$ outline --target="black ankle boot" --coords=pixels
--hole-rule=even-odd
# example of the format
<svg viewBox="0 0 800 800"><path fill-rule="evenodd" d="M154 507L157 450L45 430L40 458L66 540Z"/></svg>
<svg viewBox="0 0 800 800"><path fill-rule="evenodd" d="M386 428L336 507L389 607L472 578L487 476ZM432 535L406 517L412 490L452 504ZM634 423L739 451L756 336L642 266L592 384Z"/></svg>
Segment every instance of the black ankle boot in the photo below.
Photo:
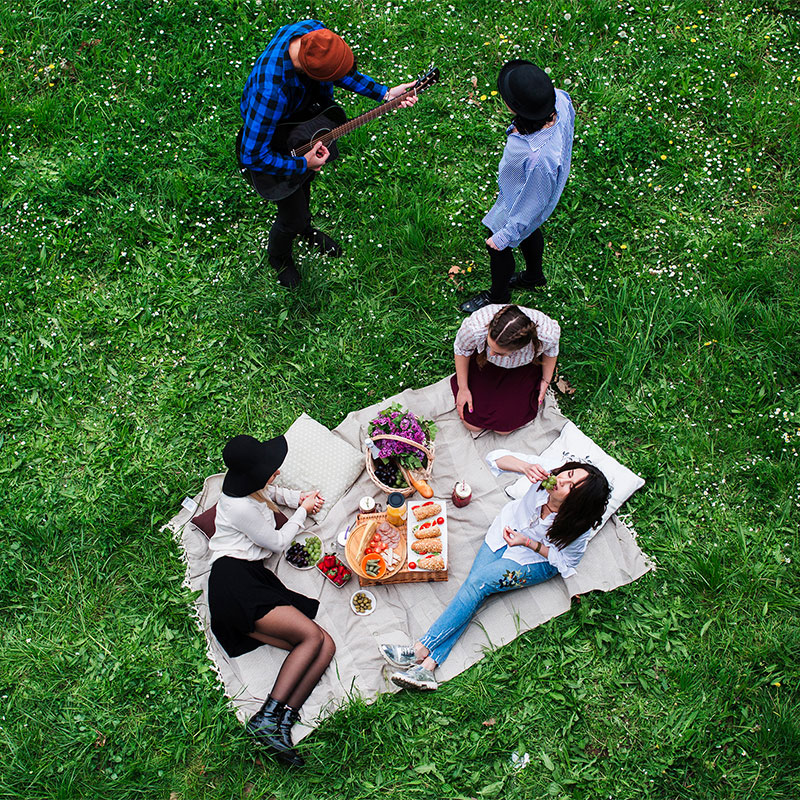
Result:
<svg viewBox="0 0 800 800"><path fill-rule="evenodd" d="M340 257L343 253L342 249L339 243L323 232L314 228L310 227L300 235L308 242L310 247L322 255L332 257Z"/></svg>
<svg viewBox="0 0 800 800"><path fill-rule="evenodd" d="M289 739L287 744L284 740L280 728L281 722L285 709L285 704L268 697L261 709L251 718L246 727L249 733L261 744L275 751L281 759L293 765L302 766L304 762L300 756L294 750Z"/></svg>
<svg viewBox="0 0 800 800"><path fill-rule="evenodd" d="M295 723L299 721L300 715L298 711L288 706L284 706L283 712L279 724L279 732L284 743L290 748L294 747L291 737L291 730Z"/></svg>

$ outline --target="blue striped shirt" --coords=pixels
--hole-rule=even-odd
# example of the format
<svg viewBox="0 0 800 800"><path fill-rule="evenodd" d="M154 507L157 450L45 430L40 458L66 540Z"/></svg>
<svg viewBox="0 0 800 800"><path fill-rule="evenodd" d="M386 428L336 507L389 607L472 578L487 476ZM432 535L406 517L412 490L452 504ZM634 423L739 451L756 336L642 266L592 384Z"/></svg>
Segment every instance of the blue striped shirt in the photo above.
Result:
<svg viewBox="0 0 800 800"><path fill-rule="evenodd" d="M244 124L240 158L243 165L254 171L287 176L302 174L308 169L306 159L286 156L272 149L271 144L277 125L300 108L306 94L306 86L294 67L288 53L290 41L305 34L325 27L320 21L306 20L280 28L257 60L244 87L240 108ZM319 93L332 99L334 85L361 94L377 101L381 101L389 89L357 71L334 82L316 82Z"/></svg>
<svg viewBox="0 0 800 800"><path fill-rule="evenodd" d="M509 133L499 168L498 180L499 190L498 199L482 221L491 230L494 243L500 249L517 246L540 226L551 215L559 200L569 175L573 143L575 115L569 95L561 90L556 90L556 122L550 127L525 136L516 132Z"/></svg>

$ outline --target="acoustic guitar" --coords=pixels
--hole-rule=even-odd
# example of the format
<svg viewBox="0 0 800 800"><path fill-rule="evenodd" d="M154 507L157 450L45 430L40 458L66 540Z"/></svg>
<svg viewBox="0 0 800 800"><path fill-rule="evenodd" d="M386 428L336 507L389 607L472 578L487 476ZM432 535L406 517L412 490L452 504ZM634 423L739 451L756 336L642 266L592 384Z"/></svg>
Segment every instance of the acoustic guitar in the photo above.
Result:
<svg viewBox="0 0 800 800"><path fill-rule="evenodd" d="M434 85L440 77L439 68L432 67L419 77L411 88L399 96L381 104L351 120L347 120L344 110L331 100L311 103L302 113L302 119L293 117L277 126L271 145L277 152L293 157L302 157L322 144L331 152L327 164L338 156L337 140L372 120L397 109L406 98L415 96ZM290 195L316 174L310 169L298 176L273 175L263 172L253 173L239 162L240 171L245 179L267 200L279 200ZM236 143L237 161L241 142L241 130Z"/></svg>

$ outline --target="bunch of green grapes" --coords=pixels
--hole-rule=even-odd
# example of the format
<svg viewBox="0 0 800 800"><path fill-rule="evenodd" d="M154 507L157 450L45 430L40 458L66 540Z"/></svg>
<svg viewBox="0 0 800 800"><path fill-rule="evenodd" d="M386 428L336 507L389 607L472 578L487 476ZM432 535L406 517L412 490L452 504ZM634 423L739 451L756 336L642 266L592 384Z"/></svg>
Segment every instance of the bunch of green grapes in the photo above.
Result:
<svg viewBox="0 0 800 800"><path fill-rule="evenodd" d="M553 489L557 485L557 480L556 476L551 474L547 478L543 480L541 485L544 489L549 491Z"/></svg>
<svg viewBox="0 0 800 800"><path fill-rule="evenodd" d="M309 536L304 543L304 548L307 554L309 563L314 564L319 561L322 555L322 542L317 536Z"/></svg>

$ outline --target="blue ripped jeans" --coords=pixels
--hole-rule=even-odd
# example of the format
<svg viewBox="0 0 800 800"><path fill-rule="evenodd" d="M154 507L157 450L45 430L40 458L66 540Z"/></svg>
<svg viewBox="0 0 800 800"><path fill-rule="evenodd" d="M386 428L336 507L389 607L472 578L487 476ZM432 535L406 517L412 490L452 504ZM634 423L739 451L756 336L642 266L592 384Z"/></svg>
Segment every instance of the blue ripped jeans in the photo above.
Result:
<svg viewBox="0 0 800 800"><path fill-rule="evenodd" d="M544 582L558 573L558 570L547 561L522 565L510 559L503 558L507 546L494 551L484 542L473 562L469 575L447 607L419 641L429 650L431 657L438 666L442 664L480 606L490 595Z"/></svg>

